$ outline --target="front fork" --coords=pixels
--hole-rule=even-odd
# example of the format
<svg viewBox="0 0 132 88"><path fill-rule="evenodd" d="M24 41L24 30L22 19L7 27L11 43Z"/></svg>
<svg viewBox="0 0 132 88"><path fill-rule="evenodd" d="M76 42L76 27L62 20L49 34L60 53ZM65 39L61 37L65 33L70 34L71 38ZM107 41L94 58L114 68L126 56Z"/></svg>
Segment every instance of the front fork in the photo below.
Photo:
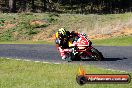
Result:
<svg viewBox="0 0 132 88"><path fill-rule="evenodd" d="M91 46L83 50L77 50L77 52L83 52L81 53L83 54L80 53L80 57L81 55L84 57L88 57L92 58L93 55L92 54L91 49L94 47Z"/></svg>

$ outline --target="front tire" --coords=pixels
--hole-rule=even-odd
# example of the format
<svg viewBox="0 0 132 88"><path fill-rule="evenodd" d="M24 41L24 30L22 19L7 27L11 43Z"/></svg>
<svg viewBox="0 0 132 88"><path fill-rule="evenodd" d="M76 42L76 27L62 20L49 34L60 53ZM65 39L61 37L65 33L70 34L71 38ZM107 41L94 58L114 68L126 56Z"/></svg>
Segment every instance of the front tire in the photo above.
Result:
<svg viewBox="0 0 132 88"><path fill-rule="evenodd" d="M104 59L104 58L101 52L100 53L97 49L93 48L91 50L92 53L91 58L96 61L100 61Z"/></svg>

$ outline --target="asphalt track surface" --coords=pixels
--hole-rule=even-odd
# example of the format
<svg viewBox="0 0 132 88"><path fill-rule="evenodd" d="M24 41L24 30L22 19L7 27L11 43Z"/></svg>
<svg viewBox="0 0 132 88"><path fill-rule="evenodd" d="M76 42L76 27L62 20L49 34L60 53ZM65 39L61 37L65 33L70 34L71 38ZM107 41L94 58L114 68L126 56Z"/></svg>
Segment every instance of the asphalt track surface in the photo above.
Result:
<svg viewBox="0 0 132 88"><path fill-rule="evenodd" d="M55 62L60 63L69 63L69 62L64 61L62 60L58 51L55 46L39 44L36 45L32 44L14 44L0 44L0 57L5 57L14 58L25 59L37 61ZM81 64L95 65L101 67L111 69L119 70L128 71L132 72L132 46L117 47L115 46L95 46L95 48L102 52L105 58L103 61L76 61L70 62L70 63Z"/></svg>

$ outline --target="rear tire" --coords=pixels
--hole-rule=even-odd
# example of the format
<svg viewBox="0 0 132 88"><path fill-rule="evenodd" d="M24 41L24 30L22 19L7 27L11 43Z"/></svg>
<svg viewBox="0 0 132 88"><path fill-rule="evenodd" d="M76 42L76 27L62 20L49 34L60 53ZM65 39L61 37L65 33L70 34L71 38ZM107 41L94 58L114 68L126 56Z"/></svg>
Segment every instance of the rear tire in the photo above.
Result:
<svg viewBox="0 0 132 88"><path fill-rule="evenodd" d="M96 61L100 61L104 59L104 58L101 52L100 53L97 49L93 48L91 50L92 53L91 58Z"/></svg>

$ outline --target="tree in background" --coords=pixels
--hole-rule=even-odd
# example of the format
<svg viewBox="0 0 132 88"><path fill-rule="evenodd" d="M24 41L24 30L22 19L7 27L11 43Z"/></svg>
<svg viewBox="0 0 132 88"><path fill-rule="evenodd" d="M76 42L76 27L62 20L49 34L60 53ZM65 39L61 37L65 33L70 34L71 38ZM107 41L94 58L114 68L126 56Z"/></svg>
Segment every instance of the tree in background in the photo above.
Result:
<svg viewBox="0 0 132 88"><path fill-rule="evenodd" d="M132 10L132 0L0 0L0 12L25 12L29 11L34 12L43 12L47 11L52 12L71 13L76 13L87 14L91 13L95 14L93 13L106 14L120 13L131 12Z"/></svg>
<svg viewBox="0 0 132 88"><path fill-rule="evenodd" d="M16 0L9 0L9 11L12 12L16 12Z"/></svg>
<svg viewBox="0 0 132 88"><path fill-rule="evenodd" d="M35 11L35 7L34 0L31 0L31 3L33 5L31 5L33 13Z"/></svg>
<svg viewBox="0 0 132 88"><path fill-rule="evenodd" d="M27 0L19 0L20 6L19 12L25 12L27 9Z"/></svg>
<svg viewBox="0 0 132 88"><path fill-rule="evenodd" d="M47 6L46 5L47 1L46 0L42 0L43 6L43 11L46 11L47 10Z"/></svg>

